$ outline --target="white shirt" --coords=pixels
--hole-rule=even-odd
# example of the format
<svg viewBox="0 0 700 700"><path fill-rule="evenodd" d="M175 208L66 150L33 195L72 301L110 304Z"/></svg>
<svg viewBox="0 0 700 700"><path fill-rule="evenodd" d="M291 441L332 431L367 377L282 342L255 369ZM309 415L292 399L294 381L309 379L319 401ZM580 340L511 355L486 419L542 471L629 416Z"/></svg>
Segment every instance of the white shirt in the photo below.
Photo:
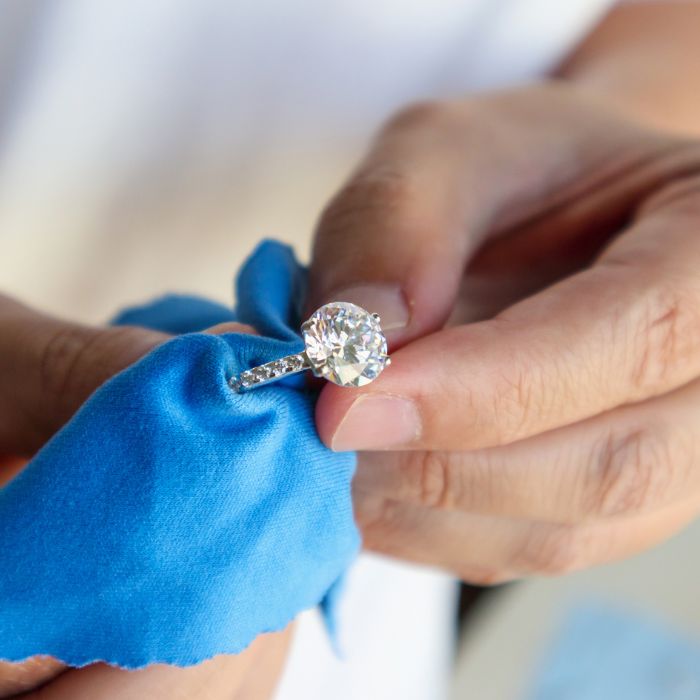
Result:
<svg viewBox="0 0 700 700"><path fill-rule="evenodd" d="M121 2L9 0L0 7L0 287L48 309L90 320L102 320L118 306L172 288L225 297L229 277L244 254L262 235L276 235L296 242L304 254L314 216L381 121L406 102L504 86L536 78L552 68L602 13L611 0L255 0L125 0ZM447 575L365 555L351 571L341 617L342 660L332 654L314 610L303 614L276 700L387 700L434 700L445 696L450 662L456 586Z"/></svg>

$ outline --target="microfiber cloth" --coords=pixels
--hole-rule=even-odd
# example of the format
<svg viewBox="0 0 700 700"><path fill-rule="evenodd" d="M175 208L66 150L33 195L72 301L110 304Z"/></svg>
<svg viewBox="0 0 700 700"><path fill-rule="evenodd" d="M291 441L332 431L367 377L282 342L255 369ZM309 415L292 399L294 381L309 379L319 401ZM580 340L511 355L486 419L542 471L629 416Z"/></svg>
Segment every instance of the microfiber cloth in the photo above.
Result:
<svg viewBox="0 0 700 700"><path fill-rule="evenodd" d="M266 241L258 248L237 276L237 313L206 300L173 296L122 314L115 322L149 327L180 334L105 383L0 493L0 658L16 661L37 654L48 654L77 667L100 659L130 669L157 662L189 666L220 653L239 653L260 633L282 629L298 612L334 598L337 584L359 549L359 536L353 520L350 485L356 459L352 453L333 453L320 443L313 420L314 398L300 375L238 395L226 381L242 370L301 350L298 311L305 286L305 273L286 246ZM197 331L233 319L255 326L261 336L240 334L208 335Z"/></svg>

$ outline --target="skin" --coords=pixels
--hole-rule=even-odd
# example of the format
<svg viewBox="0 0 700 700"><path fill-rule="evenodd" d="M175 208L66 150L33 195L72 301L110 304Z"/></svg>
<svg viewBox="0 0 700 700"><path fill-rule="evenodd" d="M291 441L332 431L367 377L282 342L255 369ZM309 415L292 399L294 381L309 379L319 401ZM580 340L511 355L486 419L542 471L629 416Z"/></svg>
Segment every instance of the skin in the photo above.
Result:
<svg viewBox="0 0 700 700"><path fill-rule="evenodd" d="M317 408L320 437L335 449L363 449L354 489L356 512L367 547L415 561L440 565L473 582L495 582L529 574L558 573L628 555L663 540L696 516L700 504L700 474L696 462L700 405L700 336L697 227L700 220L699 90L691 84L700 72L700 50L693 28L700 25L700 8L693 3L647 3L615 9L562 66L558 80L516 91L409 108L390 121L353 177L326 209L318 228L311 273L311 309L332 298L375 303L389 326L394 364L376 382L357 392L326 385ZM49 317L0 296L0 478L9 479L103 381L165 340L165 336L140 329L89 328ZM260 637L247 652L186 669L158 666L131 673L98 664L77 671L45 657L0 667L0 697L39 687L28 698L267 698L280 671L290 631Z"/></svg>
<svg viewBox="0 0 700 700"><path fill-rule="evenodd" d="M558 80L522 89L409 108L392 119L379 134L364 161L321 216L314 251L310 308L333 298L359 301L388 320L393 364L371 385L353 392L329 385L324 388L316 412L321 438L332 448L364 450L354 486L356 514L369 548L406 559L441 566L474 583L494 583L533 574L558 574L627 556L667 538L695 517L700 509L700 285L698 281L700 206L700 92L690 86L700 66L700 48L691 31L700 24L700 6L694 3L645 4L616 10L562 67Z"/></svg>

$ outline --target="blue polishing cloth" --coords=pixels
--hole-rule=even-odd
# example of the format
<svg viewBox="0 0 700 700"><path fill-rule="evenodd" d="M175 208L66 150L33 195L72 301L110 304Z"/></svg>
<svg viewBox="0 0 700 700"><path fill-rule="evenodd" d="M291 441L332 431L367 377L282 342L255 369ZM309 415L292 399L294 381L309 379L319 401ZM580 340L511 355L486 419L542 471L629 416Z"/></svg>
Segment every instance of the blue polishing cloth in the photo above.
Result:
<svg viewBox="0 0 700 700"><path fill-rule="evenodd" d="M359 549L359 536L353 520L350 487L355 455L332 453L318 439L313 418L314 398L300 375L241 395L231 391L226 381L242 370L301 350L298 311L305 285L305 273L287 247L268 241L259 247L237 277L237 313L202 299L174 296L122 314L116 321L184 334L161 346L99 388L72 419L0 493L0 658L13 661L45 653L76 667L100 660L131 669L155 662L190 665L221 653L239 653L260 633L282 629L301 611L335 597L336 584ZM194 332L233 319L254 325L262 335L210 335Z"/></svg>

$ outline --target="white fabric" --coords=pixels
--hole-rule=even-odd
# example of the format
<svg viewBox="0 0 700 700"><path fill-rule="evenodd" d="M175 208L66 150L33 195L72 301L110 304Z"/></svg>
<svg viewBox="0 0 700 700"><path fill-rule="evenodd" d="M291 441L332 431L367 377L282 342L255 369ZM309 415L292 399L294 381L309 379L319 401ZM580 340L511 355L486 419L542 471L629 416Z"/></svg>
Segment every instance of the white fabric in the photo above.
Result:
<svg viewBox="0 0 700 700"><path fill-rule="evenodd" d="M550 69L600 15L611 0L198 0L125 0L121 2L6 0L0 7L0 286L57 311L73 310L86 318L99 317L108 309L174 285L206 293L229 274L251 240L267 234L284 236L295 208L284 200L291 190L300 199L299 181L322 169L324 155L337 154L341 145L353 160L379 122L407 101L503 86L532 79ZM365 556L352 571L343 608L344 660L333 658L314 612L303 614L277 700L386 700L436 700L444 695L450 660L455 584L444 574ZM223 256L224 229L238 221L238 252ZM321 208L319 183L307 186L314 194L313 208ZM283 212L282 223L265 212L276 208ZM96 276L100 279L86 295L85 284Z"/></svg>
<svg viewBox="0 0 700 700"><path fill-rule="evenodd" d="M318 610L307 611L300 617L285 671L277 692L276 700L321 699L333 700L337 698L370 699L418 698L432 700L446 697L452 659L454 654L455 606L458 588L451 578L437 571L424 569L367 554L362 556L349 573L345 595L341 603L339 654L335 654L328 644L328 638Z"/></svg>

